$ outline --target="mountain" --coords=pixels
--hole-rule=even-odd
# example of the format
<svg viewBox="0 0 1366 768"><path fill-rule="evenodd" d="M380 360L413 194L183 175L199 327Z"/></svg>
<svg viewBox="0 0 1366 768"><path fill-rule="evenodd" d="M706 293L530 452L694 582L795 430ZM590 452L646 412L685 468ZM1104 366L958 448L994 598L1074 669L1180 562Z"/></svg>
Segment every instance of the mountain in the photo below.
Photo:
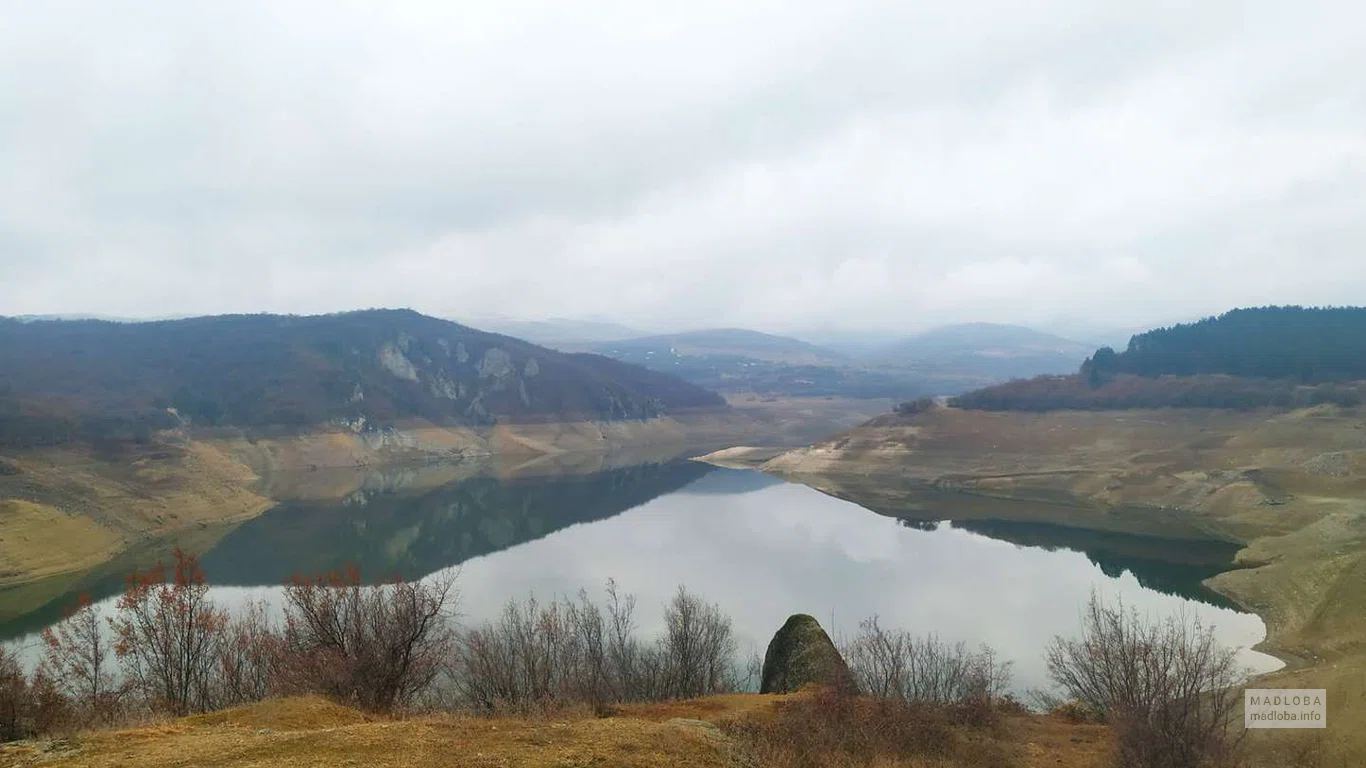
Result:
<svg viewBox="0 0 1366 768"><path fill-rule="evenodd" d="M987 323L970 323L943 326L906 338L876 350L874 358L886 364L905 366L930 374L1002 380L1075 371L1092 350L1088 345L1025 327Z"/></svg>
<svg viewBox="0 0 1366 768"><path fill-rule="evenodd" d="M619 340L596 345L594 350L621 359L661 355L677 357L692 356L732 357L765 362L807 365L836 365L847 361L844 356L831 350L794 338L769 334L745 329L727 328L702 330Z"/></svg>
<svg viewBox="0 0 1366 768"><path fill-rule="evenodd" d="M484 316L471 319L471 324L485 330L526 340L536 344L568 351L584 351L593 344L643 336L643 331L610 321L586 319L552 318L545 320L524 320L500 316Z"/></svg>
<svg viewBox="0 0 1366 768"><path fill-rule="evenodd" d="M725 404L718 395L673 376L593 354L568 354L405 310L371 310L318 316L240 315L138 323L0 320L0 445L42 445L77 439L143 437L152 429L176 426L296 427L332 423L366 431L404 419L422 419L438 425L473 425L509 421L645 419L681 409Z"/></svg>

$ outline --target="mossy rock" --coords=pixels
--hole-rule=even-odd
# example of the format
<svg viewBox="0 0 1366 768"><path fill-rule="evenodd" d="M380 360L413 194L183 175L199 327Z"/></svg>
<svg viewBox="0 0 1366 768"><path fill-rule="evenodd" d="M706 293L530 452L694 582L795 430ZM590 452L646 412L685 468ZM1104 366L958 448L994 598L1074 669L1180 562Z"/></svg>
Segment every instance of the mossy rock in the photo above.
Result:
<svg viewBox="0 0 1366 768"><path fill-rule="evenodd" d="M817 620L810 615L796 614L789 617L770 642L765 656L760 693L790 693L812 683L844 689L852 687L853 678L845 661Z"/></svg>

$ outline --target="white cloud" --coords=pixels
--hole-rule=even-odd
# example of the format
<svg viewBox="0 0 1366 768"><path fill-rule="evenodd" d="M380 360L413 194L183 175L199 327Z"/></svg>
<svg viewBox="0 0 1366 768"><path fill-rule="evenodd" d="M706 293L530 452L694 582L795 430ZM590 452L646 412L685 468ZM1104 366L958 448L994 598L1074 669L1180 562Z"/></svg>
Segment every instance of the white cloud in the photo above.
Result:
<svg viewBox="0 0 1366 768"><path fill-rule="evenodd" d="M1029 4L990 0L954 4L706 2L677 5L608 2L107 4L90 1L20 5L0 30L0 313L89 312L130 315L262 310L311 312L368 306L409 306L440 315L608 316L640 325L909 328L965 319L1036 321L1065 316L1137 323L1266 302L1349 303L1366 288L1366 103L1353 73L1366 69L1366 10L1347 2L1158 3L1118 6L1058 0Z"/></svg>

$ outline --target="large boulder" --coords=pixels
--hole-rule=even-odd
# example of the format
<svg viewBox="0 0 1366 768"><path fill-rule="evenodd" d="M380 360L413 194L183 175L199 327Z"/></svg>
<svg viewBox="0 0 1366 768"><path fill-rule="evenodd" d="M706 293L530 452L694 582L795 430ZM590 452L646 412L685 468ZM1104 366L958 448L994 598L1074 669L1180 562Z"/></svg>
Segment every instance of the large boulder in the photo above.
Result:
<svg viewBox="0 0 1366 768"><path fill-rule="evenodd" d="M844 689L852 688L853 678L845 661L817 620L810 615L796 614L789 617L770 642L765 657L762 672L761 693L790 693L812 683Z"/></svg>

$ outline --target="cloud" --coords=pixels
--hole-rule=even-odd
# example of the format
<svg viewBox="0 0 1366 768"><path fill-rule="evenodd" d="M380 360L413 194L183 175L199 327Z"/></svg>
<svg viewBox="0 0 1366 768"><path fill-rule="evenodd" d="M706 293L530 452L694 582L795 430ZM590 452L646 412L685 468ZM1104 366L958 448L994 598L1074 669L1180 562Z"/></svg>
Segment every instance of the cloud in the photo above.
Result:
<svg viewBox="0 0 1366 768"><path fill-rule="evenodd" d="M1366 288L1366 103L1352 73L1366 69L1366 9L1344 2L1220 2L1109 7L1073 0L936 4L702 1L678 7L598 2L416 3L99 3L91 1L21 4L0 33L0 313L87 312L133 315L411 306L438 315L604 316L643 326L747 325L762 328L910 328L967 319L1038 322L1070 316L1139 324L1263 302L1349 303Z"/></svg>

